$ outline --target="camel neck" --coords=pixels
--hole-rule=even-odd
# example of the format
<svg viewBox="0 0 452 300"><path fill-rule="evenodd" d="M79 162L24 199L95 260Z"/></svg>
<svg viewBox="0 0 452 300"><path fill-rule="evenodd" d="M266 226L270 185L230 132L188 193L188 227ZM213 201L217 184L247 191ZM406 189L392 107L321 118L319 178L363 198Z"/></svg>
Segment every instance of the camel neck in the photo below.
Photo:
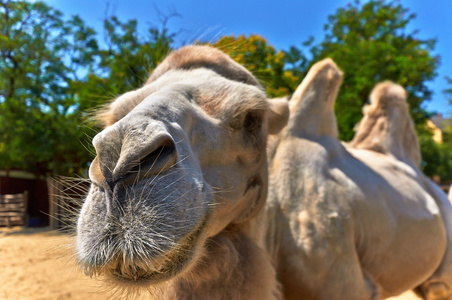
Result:
<svg viewBox="0 0 452 300"><path fill-rule="evenodd" d="M275 299L279 298L279 291L277 287L275 271L266 252L255 244L253 241L240 231L227 231L219 234L207 242L205 254L196 267L187 276L177 279L167 287L164 299Z"/></svg>
<svg viewBox="0 0 452 300"><path fill-rule="evenodd" d="M300 137L307 136L329 136L337 138L338 136L338 132L335 114L333 110L322 110L316 111L298 110L300 111L295 110L294 112L291 112L291 117L289 120L287 134L291 136L296 136Z"/></svg>

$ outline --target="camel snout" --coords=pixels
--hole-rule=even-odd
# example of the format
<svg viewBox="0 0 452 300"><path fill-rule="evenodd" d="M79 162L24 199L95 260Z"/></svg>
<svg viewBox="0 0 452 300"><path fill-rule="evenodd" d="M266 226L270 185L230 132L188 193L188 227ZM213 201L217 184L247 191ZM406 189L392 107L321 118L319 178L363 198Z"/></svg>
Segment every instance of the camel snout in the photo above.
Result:
<svg viewBox="0 0 452 300"><path fill-rule="evenodd" d="M90 167L90 177L93 182L101 186L109 187L112 191L116 185L120 183L125 186L131 185L144 178L158 175L174 166L177 160L177 152L175 142L168 132L158 127L149 125L138 128L121 128L105 130L96 136L93 141L97 154Z"/></svg>

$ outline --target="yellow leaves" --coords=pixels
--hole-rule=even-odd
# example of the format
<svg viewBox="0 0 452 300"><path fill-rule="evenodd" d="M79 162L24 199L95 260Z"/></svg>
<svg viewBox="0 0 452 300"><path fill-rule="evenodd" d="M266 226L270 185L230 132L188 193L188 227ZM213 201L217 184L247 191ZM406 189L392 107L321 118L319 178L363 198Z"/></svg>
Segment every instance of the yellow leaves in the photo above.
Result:
<svg viewBox="0 0 452 300"><path fill-rule="evenodd" d="M244 58L243 54L237 54L234 58L235 62L236 60L237 62L242 64L244 62Z"/></svg>
<svg viewBox="0 0 452 300"><path fill-rule="evenodd" d="M274 60L275 64L281 65L279 64L284 64L284 52L280 51L276 54L275 58L275 62Z"/></svg>
<svg viewBox="0 0 452 300"><path fill-rule="evenodd" d="M282 86L275 88L267 88L266 90L267 94L271 96L272 97L283 97L289 95L291 91L286 87L280 87Z"/></svg>
<svg viewBox="0 0 452 300"><path fill-rule="evenodd" d="M297 87L301 80L302 79L297 76L296 76L289 71L285 71L283 75L283 76L286 80L287 81L289 86L293 87L294 90Z"/></svg>

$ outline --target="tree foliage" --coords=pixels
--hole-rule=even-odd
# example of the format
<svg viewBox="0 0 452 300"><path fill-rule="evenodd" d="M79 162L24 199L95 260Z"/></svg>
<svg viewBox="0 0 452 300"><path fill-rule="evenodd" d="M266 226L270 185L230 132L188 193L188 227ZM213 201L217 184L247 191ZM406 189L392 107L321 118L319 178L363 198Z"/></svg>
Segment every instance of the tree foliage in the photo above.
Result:
<svg viewBox="0 0 452 300"><path fill-rule="evenodd" d="M31 3L23 0L0 0L0 169L18 168L44 175L49 173L67 175L81 172L92 158L89 139L95 133L88 118L92 109L121 94L142 85L148 75L173 48L175 35L165 25L174 14L161 19L161 27L151 27L142 35L135 20L122 21L114 16L104 18L104 34L102 38L78 16L66 18L58 11L39 1ZM420 40L415 32L407 32L406 26L415 17L397 1L383 1L371 0L362 4L357 1L337 10L327 21L324 39L315 45L313 37L303 43L301 49L293 46L286 51L278 51L259 35L224 36L212 44L229 55L253 73L263 85L269 97L277 97L291 94L314 63L326 57L331 57L345 73L344 80L336 105L336 112L341 139L348 140L354 136L353 127L362 118L361 111L374 85L379 81L389 79L403 85L409 93L411 112L417 125L423 156L423 168L426 173L452 179L452 168L449 155L452 146L434 144L425 123L426 114L421 105L430 98L431 92L425 84L434 77L440 59L432 54L435 44L435 39ZM452 99L452 89L446 89L444 93Z"/></svg>
<svg viewBox="0 0 452 300"><path fill-rule="evenodd" d="M51 169L62 173L66 163L73 165L84 151L83 147L78 141L83 139L79 115L74 112L77 106L77 79L79 70L88 68L93 62L93 54L97 49L97 43L94 37L94 31L85 25L77 16L64 21L61 13L40 2L32 3L21 1L8 1L0 0L0 154L0 168L8 168L12 166L40 173L46 173Z"/></svg>
<svg viewBox="0 0 452 300"><path fill-rule="evenodd" d="M143 36L139 33L136 20L130 20L122 23L117 17L113 16L104 19L105 37L104 35L105 48L101 49L97 52L99 62L96 69L89 74L85 82L81 83L83 86L80 97L83 101L80 110L104 103L110 99L125 92L139 87L146 81L149 74L166 56L171 50L173 41L175 34L169 32L165 26L160 30L154 27L149 28L147 34Z"/></svg>
<svg viewBox="0 0 452 300"><path fill-rule="evenodd" d="M449 137L445 137L444 142L440 143L435 142L430 135L426 133L419 135L419 140L421 148L422 156L421 167L423 171L427 176L432 177L438 177L441 182L448 182L448 183L452 181L452 139Z"/></svg>
<svg viewBox="0 0 452 300"><path fill-rule="evenodd" d="M426 85L427 81L432 80L436 75L435 71L439 62L439 58L431 55L436 41L432 39L422 40L417 37L417 32L407 32L406 26L415 16L402 6L399 1L383 1L371 0L363 4L357 1L337 10L335 14L329 16L328 22L324 27L325 33L324 40L310 48L312 59L308 67L314 63L326 57L331 57L344 72L344 77L342 87L336 103L336 112L341 140L350 140L354 134L353 129L355 125L362 117L361 110L363 105L367 102L370 91L377 82L385 80L391 80L400 84L405 87L409 94L409 102L413 118L418 125L425 122L426 114L420 105L425 101L430 100L431 92ZM312 40L307 43L312 44ZM301 73L306 71L301 69Z"/></svg>
<svg viewBox="0 0 452 300"><path fill-rule="evenodd" d="M447 98L449 102L449 104L452 104L452 79L451 77L445 76L445 79L449 85L450 86L443 91L444 94Z"/></svg>
<svg viewBox="0 0 452 300"><path fill-rule="evenodd" d="M76 15L66 20L60 12L39 1L34 3L17 0L0 0L0 168L18 168L44 175L51 173L69 175L81 172L92 158L89 152L89 139L94 133L88 120L89 111L113 97L128 90L136 88L142 84L151 70L160 62L170 50L174 35L169 33L167 29L150 28L147 36L143 37L138 33L136 19L122 23L115 17L109 17L104 20L104 43L99 43L97 34Z"/></svg>

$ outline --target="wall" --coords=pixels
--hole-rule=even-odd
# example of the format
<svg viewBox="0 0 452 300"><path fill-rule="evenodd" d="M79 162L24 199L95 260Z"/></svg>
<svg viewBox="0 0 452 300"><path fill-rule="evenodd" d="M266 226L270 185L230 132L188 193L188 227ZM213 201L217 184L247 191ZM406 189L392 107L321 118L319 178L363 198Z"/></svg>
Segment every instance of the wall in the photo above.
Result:
<svg viewBox="0 0 452 300"><path fill-rule="evenodd" d="M49 202L47 184L46 180L36 179L32 174L19 171L0 171L0 194L12 194L23 193L26 189L29 194L28 204L29 224L33 226L48 226L49 222Z"/></svg>

